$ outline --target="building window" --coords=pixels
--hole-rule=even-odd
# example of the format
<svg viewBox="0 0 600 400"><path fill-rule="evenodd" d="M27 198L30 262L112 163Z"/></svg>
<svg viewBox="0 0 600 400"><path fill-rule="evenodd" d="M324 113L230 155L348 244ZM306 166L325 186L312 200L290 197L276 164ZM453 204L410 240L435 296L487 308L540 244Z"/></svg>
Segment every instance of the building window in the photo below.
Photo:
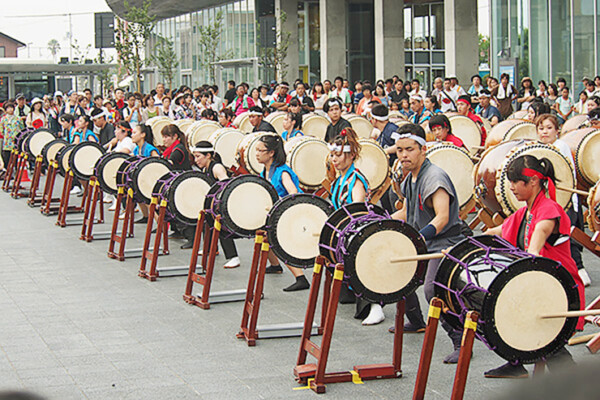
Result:
<svg viewBox="0 0 600 400"><path fill-rule="evenodd" d="M2 58L6 57L5 54L5 48L4 46L0 46L0 58Z"/></svg>

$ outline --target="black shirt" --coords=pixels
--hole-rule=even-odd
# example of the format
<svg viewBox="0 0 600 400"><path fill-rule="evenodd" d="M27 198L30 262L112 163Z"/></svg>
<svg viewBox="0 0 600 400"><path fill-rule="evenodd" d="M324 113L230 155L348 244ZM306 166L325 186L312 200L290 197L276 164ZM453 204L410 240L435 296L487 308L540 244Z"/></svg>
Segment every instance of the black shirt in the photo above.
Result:
<svg viewBox="0 0 600 400"><path fill-rule="evenodd" d="M168 159L172 162L174 170L190 170L191 168L190 156L182 143L178 143L175 147L170 155Z"/></svg>
<svg viewBox="0 0 600 400"><path fill-rule="evenodd" d="M395 90L392 91L388 96L391 100L392 102L400 104L398 103L400 103L402 99L409 99L409 97L405 90L404 89L399 93Z"/></svg>
<svg viewBox="0 0 600 400"><path fill-rule="evenodd" d="M262 120L260 124L254 128L252 132L270 132L277 133L277 132L273 126L271 124L264 120Z"/></svg>
<svg viewBox="0 0 600 400"><path fill-rule="evenodd" d="M106 124L100 131L98 135L100 143L100 144L104 146L106 144L112 139L116 136L115 135L114 131L115 131L114 125L107 123Z"/></svg>
<svg viewBox="0 0 600 400"><path fill-rule="evenodd" d="M336 136L339 135L342 130L346 128L351 128L351 124L346 120L344 118L340 118L340 119L334 126L331 122L328 126L326 131L325 140L326 142L331 143Z"/></svg>
<svg viewBox="0 0 600 400"><path fill-rule="evenodd" d="M232 89L227 90L227 91L224 97L227 101L228 99L228 104L231 104L235 98L236 96L236 90L232 88Z"/></svg>
<svg viewBox="0 0 600 400"><path fill-rule="evenodd" d="M305 105L309 107L314 109L315 106L313 101L306 93L301 101L298 96L294 97L299 101L300 104ZM307 110L303 107L302 106L301 113L302 114L306 114L312 111Z"/></svg>

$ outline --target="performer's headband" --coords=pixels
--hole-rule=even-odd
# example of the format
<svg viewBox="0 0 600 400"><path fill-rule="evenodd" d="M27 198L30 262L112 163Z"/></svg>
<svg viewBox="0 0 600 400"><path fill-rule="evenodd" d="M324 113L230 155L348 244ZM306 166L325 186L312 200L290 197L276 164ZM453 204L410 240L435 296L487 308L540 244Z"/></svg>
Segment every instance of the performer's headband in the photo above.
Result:
<svg viewBox="0 0 600 400"><path fill-rule="evenodd" d="M371 117L376 120L385 122L389 120L389 115L383 116L379 116L372 114L371 113Z"/></svg>
<svg viewBox="0 0 600 400"><path fill-rule="evenodd" d="M470 106L471 106L470 102L468 100L459 98L459 99L456 100L457 103L461 103L461 102L466 104Z"/></svg>
<svg viewBox="0 0 600 400"><path fill-rule="evenodd" d="M190 147L191 152L195 152L206 153L215 152L214 146L210 146L212 147Z"/></svg>
<svg viewBox="0 0 600 400"><path fill-rule="evenodd" d="M548 191L549 195L552 200L556 201L556 188L554 183L552 179L550 179L546 176L539 172L529 168L524 168L522 171L522 175L528 177L536 177L540 179L541 180L546 180L548 183Z"/></svg>
<svg viewBox="0 0 600 400"><path fill-rule="evenodd" d="M91 116L90 118L92 121L95 120L99 119L103 117L106 117L107 115L107 113L103 111L103 112L94 116Z"/></svg>
<svg viewBox="0 0 600 400"><path fill-rule="evenodd" d="M249 111L248 114L250 116L263 116L263 113L256 111Z"/></svg>
<svg viewBox="0 0 600 400"><path fill-rule="evenodd" d="M120 129L127 132L131 132L133 130L130 128L128 128L122 125L118 125L119 129Z"/></svg>
<svg viewBox="0 0 600 400"><path fill-rule="evenodd" d="M420 95L411 95L410 98L411 100L415 100L420 102L424 100L423 99Z"/></svg>
<svg viewBox="0 0 600 400"><path fill-rule="evenodd" d="M407 133L403 134L394 133L392 136L392 139L398 141L396 140L403 139L411 139L417 142L419 145L424 146L427 144L426 140L418 136L411 133Z"/></svg>
<svg viewBox="0 0 600 400"><path fill-rule="evenodd" d="M481 93L477 96L480 98L491 98L491 94L485 93Z"/></svg>
<svg viewBox="0 0 600 400"><path fill-rule="evenodd" d="M351 151L351 146L349 145L344 145L344 146L332 144L328 144L328 147L331 152L339 152L350 153Z"/></svg>

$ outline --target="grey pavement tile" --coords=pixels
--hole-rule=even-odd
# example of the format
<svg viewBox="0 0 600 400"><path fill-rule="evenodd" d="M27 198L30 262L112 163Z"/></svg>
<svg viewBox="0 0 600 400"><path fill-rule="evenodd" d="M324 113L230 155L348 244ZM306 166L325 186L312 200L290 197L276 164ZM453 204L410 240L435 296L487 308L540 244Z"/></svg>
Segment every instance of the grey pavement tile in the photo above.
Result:
<svg viewBox="0 0 600 400"><path fill-rule="evenodd" d="M85 399L85 396L81 389L75 385L66 385L62 386L58 386L30 387L31 391L45 397L46 399L51 400L78 400Z"/></svg>

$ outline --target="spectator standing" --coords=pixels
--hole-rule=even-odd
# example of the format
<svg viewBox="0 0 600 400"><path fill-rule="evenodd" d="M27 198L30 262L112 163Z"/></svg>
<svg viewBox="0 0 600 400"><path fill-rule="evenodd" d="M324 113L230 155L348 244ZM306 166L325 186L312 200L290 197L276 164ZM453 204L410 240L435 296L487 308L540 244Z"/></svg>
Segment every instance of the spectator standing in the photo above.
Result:
<svg viewBox="0 0 600 400"><path fill-rule="evenodd" d="M39 98L34 98L31 103L31 111L27 114L25 124L27 127L36 129L48 127L48 122L46 114L43 109L43 101Z"/></svg>
<svg viewBox="0 0 600 400"><path fill-rule="evenodd" d="M5 167L7 166L10 158L10 152L16 147L15 139L18 133L22 131L25 126L23 120L15 114L15 107L14 103L6 102L4 105L5 114L0 119L0 139L3 139L2 150L2 159Z"/></svg>

